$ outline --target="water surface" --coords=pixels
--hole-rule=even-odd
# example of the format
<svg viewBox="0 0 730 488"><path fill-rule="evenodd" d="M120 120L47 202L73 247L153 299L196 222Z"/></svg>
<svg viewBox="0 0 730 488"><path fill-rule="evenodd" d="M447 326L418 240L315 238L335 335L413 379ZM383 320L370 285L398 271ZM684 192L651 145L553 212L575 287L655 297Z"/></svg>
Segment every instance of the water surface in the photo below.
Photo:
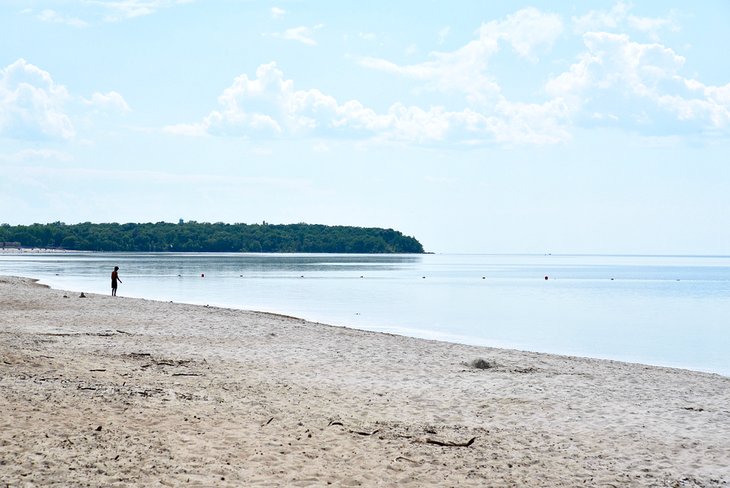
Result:
<svg viewBox="0 0 730 488"><path fill-rule="evenodd" d="M120 265L120 296L126 296L275 312L332 324L465 343L674 366L730 375L730 257L662 256L444 255L226 254L109 253L25 254L0 254L0 274L34 277L55 288L109 294L111 269Z"/></svg>

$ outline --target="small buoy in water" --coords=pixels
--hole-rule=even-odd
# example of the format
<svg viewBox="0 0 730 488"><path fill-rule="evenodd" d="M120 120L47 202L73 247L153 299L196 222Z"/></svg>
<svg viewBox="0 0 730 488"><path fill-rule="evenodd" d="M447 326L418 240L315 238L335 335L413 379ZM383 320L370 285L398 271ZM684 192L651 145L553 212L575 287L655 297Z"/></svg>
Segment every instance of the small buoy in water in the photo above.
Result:
<svg viewBox="0 0 730 488"><path fill-rule="evenodd" d="M483 280L487 278L485 276L484 275L482 278Z"/></svg>
<svg viewBox="0 0 730 488"><path fill-rule="evenodd" d="M204 279L205 275L204 272L203 274L202 272L201 277L203 277Z"/></svg>
<svg viewBox="0 0 730 488"><path fill-rule="evenodd" d="M549 278L547 275L543 278L546 280L550 279Z"/></svg>

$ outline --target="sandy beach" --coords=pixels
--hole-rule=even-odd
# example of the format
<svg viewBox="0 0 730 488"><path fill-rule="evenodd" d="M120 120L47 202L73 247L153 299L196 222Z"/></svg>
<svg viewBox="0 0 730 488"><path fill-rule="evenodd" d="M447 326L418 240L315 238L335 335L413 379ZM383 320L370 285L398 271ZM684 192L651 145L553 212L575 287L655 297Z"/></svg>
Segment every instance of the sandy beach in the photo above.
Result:
<svg viewBox="0 0 730 488"><path fill-rule="evenodd" d="M0 277L0 487L11 486L506 486L687 487L730 486L730 378L712 374L616 362L459 345L335 327L272 314L87 294L50 289L25 278Z"/></svg>

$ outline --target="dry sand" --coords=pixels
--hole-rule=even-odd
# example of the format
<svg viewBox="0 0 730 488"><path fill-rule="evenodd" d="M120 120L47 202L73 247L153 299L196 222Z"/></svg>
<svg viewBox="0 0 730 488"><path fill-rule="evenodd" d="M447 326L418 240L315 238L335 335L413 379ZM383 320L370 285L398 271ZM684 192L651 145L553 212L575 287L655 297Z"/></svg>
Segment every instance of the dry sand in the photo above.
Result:
<svg viewBox="0 0 730 488"><path fill-rule="evenodd" d="M278 315L96 295L80 298L78 293L47 289L27 279L2 277L0 287L0 486L545 486L662 486L673 487L730 486L730 378L711 374L615 362L467 346L333 327ZM480 357L491 364L485 370L468 365Z"/></svg>

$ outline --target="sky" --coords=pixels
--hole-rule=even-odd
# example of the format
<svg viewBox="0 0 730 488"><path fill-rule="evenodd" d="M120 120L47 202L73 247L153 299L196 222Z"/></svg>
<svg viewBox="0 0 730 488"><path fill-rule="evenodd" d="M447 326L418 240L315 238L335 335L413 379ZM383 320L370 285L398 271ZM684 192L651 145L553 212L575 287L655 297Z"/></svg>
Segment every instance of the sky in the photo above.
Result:
<svg viewBox="0 0 730 488"><path fill-rule="evenodd" d="M730 254L730 11L726 0L684 1L439 1L81 0L1 0L0 17L0 223L157 222L308 223L392 228L417 238L427 251L449 253Z"/></svg>

